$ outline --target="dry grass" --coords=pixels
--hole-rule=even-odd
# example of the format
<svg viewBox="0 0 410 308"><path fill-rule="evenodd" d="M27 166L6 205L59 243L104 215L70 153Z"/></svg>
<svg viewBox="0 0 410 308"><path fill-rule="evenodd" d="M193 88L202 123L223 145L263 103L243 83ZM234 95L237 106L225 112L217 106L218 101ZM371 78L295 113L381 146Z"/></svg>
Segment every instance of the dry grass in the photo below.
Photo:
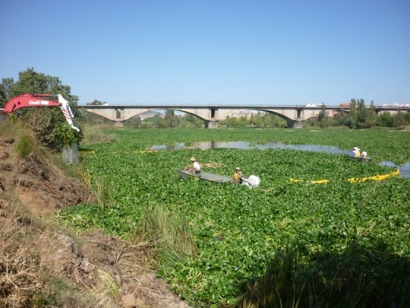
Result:
<svg viewBox="0 0 410 308"><path fill-rule="evenodd" d="M123 307L122 299L135 297L135 303L150 303L149 307L169 307L170 302L179 307L180 300L172 295L165 285L154 279L136 279L140 277L149 277L154 261L155 248L151 244L130 239L126 241L109 236L95 229L88 234L78 234L59 225L55 213L58 208L74 205L83 195L88 197L93 193L85 189L86 185L72 179L67 173L81 173L80 166L74 170L59 164L56 156L34 142L23 139L20 134L31 136L21 125L11 125L6 127L0 122L0 153L4 153L0 165L0 307ZM107 187L104 183L100 195L105 199ZM82 180L90 186L90 177L85 175ZM21 149L15 146L23 140ZM92 203L98 202L95 197Z"/></svg>
<svg viewBox="0 0 410 308"><path fill-rule="evenodd" d="M35 249L32 244L32 228L33 230L32 220L23 215L19 215L18 204L16 200L7 204L3 203L2 208L8 207L7 215L4 210L2 213L2 219L0 223L0 306L23 306L27 305L35 294L38 294L42 287L42 281L38 273L39 269L38 265L39 261L39 257Z"/></svg>

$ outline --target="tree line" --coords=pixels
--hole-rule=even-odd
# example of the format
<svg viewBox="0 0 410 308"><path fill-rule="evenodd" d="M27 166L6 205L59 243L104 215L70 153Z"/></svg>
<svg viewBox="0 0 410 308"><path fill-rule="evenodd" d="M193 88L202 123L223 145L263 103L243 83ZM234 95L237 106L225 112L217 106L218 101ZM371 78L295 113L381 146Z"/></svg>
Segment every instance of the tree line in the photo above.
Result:
<svg viewBox="0 0 410 308"><path fill-rule="evenodd" d="M306 122L306 126L331 127L344 126L353 129L362 129L374 127L385 127L398 128L410 125L410 112L401 112L393 113L384 111L377 114L373 101L368 107L363 99L351 99L350 104L349 111L345 112L341 111L337 114L333 116L329 116L326 111L326 106L322 105L318 118L308 119Z"/></svg>
<svg viewBox="0 0 410 308"><path fill-rule="evenodd" d="M304 127L318 127L322 128L331 127L347 127L353 129L364 129L374 127L383 127L398 128L410 125L410 112L399 112L395 113L387 112L380 112L378 115L372 102L368 108L363 99L351 99L349 111L346 112L342 110L337 114L329 116L326 110L326 106L322 105L319 115L315 118L310 118L304 122ZM135 128L184 128L188 127L197 128L204 127L204 121L193 115L187 114L181 116L177 116L174 110L167 110L164 115L158 114L153 117L143 120L137 116L125 122L125 125L131 126ZM231 117L218 121L218 127L237 128L251 127L260 128L269 128L267 127L279 128L288 127L288 122L279 116L272 113L260 112L249 116Z"/></svg>
<svg viewBox="0 0 410 308"><path fill-rule="evenodd" d="M124 125L142 129L151 128L205 128L205 121L191 114L187 114L177 115L173 109L167 109L164 114L158 113L153 116L143 120L138 115L129 120L125 121ZM258 113L250 116L230 117L226 119L218 121L218 127L236 128L251 127L286 127L287 122L278 116L266 113Z"/></svg>

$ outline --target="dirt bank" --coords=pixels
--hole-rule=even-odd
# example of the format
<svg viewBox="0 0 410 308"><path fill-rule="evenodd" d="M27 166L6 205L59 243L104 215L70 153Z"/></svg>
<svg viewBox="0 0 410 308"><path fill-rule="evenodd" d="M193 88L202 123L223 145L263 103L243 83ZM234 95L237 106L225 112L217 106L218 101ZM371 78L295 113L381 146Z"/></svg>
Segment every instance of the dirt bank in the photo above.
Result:
<svg viewBox="0 0 410 308"><path fill-rule="evenodd" d="M80 180L67 174L55 165L50 155L45 152L27 154L24 159L16 157L14 150L15 140L11 137L0 137L0 307L15 307L27 306L32 307L48 306L69 307L178 307L183 308L188 306L171 292L164 281L156 277L152 269L152 250L148 243L129 243L107 235L101 231L95 230L79 235L64 229L57 224L54 217L58 209L83 203L96 203L95 197L90 189Z"/></svg>

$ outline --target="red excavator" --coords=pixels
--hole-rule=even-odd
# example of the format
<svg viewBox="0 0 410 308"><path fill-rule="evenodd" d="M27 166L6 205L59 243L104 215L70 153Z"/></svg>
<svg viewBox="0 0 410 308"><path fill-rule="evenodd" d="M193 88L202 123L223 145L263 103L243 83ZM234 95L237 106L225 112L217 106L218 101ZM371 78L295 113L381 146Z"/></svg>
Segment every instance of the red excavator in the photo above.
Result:
<svg viewBox="0 0 410 308"><path fill-rule="evenodd" d="M61 94L54 95L50 94L23 94L16 97L7 102L2 111L0 108L0 113L11 113L21 108L32 107L60 107L63 114L70 127L79 132L80 131L73 123L72 119L74 116L69 105L69 102L63 98ZM51 98L57 96L58 102L49 99Z"/></svg>

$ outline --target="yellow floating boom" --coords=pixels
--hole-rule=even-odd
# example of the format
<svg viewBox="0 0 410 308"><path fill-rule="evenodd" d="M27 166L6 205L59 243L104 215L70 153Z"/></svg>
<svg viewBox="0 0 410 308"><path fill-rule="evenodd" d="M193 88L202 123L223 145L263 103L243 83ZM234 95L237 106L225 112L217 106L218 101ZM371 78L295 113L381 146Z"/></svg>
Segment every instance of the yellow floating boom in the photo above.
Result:
<svg viewBox="0 0 410 308"><path fill-rule="evenodd" d="M391 173L382 175L378 175L369 177L361 178L351 178L347 179L347 181L352 183L359 182L363 182L371 180L374 181L382 181L394 176L398 176L400 175L400 171L398 168L397 170Z"/></svg>
<svg viewBox="0 0 410 308"><path fill-rule="evenodd" d="M388 174L378 175L368 177L360 178L350 178L346 180L351 183L355 183L369 181L382 181L387 179L391 177L398 176L400 175L400 171L398 168L397 170L393 172ZM330 180L326 179L319 180L307 181L296 179L290 178L290 181L294 183L298 183L319 184L325 184L330 182Z"/></svg>

